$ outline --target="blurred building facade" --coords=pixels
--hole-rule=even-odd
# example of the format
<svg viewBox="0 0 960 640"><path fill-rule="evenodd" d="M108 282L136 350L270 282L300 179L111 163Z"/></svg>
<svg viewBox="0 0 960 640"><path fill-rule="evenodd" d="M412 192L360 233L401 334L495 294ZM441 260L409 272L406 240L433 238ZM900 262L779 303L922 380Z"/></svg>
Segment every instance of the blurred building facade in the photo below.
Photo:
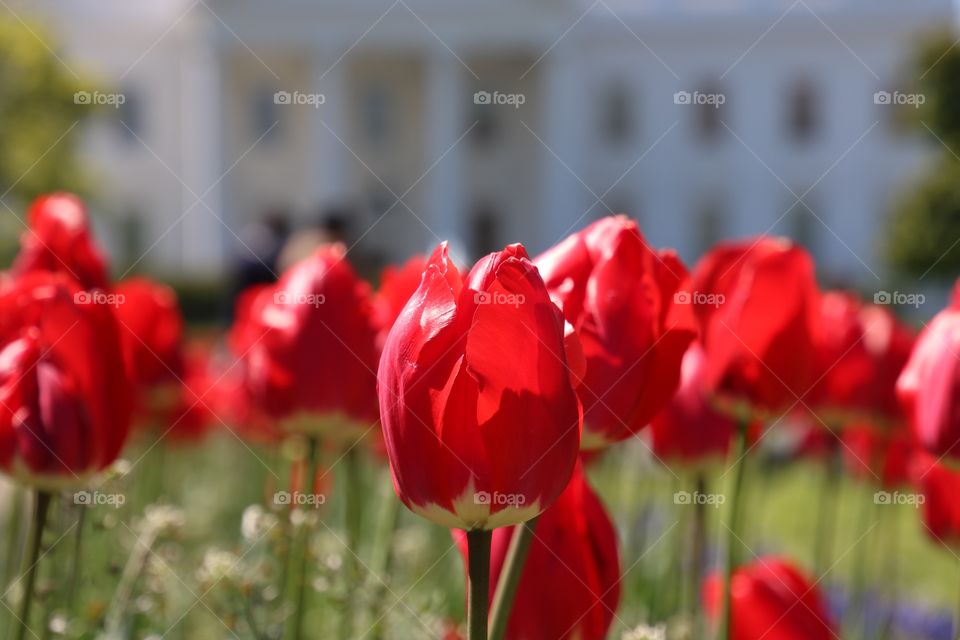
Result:
<svg viewBox="0 0 960 640"><path fill-rule="evenodd" d="M45 22L62 48L64 63L95 76L100 91L122 94L123 104L102 111L86 134L85 149L102 182L101 209L113 244L126 249L125 264L137 262L163 272L218 274L232 251L243 250L242 228L266 211L288 208L298 224L309 224L335 208L347 216L347 241L371 260L391 262L450 238L460 253L473 255L516 240L538 252L597 217L619 211L637 217L653 245L676 247L690 261L716 239L768 232L793 236L808 246L832 278L870 283L882 270L877 237L890 196L920 166L931 143L902 126L902 111L910 107L912 45L928 30L950 26L954 20L953 0L772 0L686 1L648 0L377 0L328 1L178 0L133 3L119 0L34 0L16 11Z"/></svg>

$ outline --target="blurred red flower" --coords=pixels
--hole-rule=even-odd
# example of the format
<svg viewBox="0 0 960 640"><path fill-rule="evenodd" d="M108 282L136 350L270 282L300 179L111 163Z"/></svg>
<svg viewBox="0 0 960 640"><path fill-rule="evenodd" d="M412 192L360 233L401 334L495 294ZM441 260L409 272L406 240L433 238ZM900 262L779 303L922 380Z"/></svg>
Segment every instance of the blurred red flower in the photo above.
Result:
<svg viewBox="0 0 960 640"><path fill-rule="evenodd" d="M169 430L169 435L174 441L191 442L203 437L211 428L225 424L231 427L242 409L243 395L230 385L227 372L221 370L213 345L206 341L192 340L183 347L183 374L172 409L168 413L168 421L160 427L164 431Z"/></svg>
<svg viewBox="0 0 960 640"><path fill-rule="evenodd" d="M955 299L947 308L938 313L921 332L910 357L897 382L897 394L918 443L932 453L960 458L960 396L960 301Z"/></svg>
<svg viewBox="0 0 960 640"><path fill-rule="evenodd" d="M32 273L6 281L0 289L0 465L7 472L31 484L47 488L79 483L83 477L106 467L117 458L129 430L131 389L124 363L117 324L112 307L91 298L64 274Z"/></svg>
<svg viewBox="0 0 960 640"><path fill-rule="evenodd" d="M820 323L815 342L818 379L810 393L810 403L828 424L845 422L853 417L891 420L897 420L900 415L894 391L897 378L908 359L913 342L912 332L898 321L889 309L875 305L864 305L853 293L830 291L822 294L820 308Z"/></svg>
<svg viewBox="0 0 960 640"><path fill-rule="evenodd" d="M13 272L17 275L38 271L51 272L63 272L75 280L85 289L106 289L109 285L106 262L95 244L90 231L87 213L82 200L71 193L59 192L38 197L31 205L27 213L28 229L22 234L20 251L14 263Z"/></svg>
<svg viewBox="0 0 960 640"><path fill-rule="evenodd" d="M703 341L707 357L707 381L713 392L749 403L755 409L774 411L786 409L805 394L814 381L815 359L813 344L819 306L813 263L806 251L784 239L760 237L753 240L720 244L708 253L695 268L693 278L695 308L703 330Z"/></svg>
<svg viewBox="0 0 960 640"><path fill-rule="evenodd" d="M566 354L563 318L522 246L513 244L480 260L464 280L448 256L447 244L441 244L430 257L419 288L403 309L387 338L379 368L379 395L383 430L397 494L409 508L430 520L447 526L467 529L500 527L528 520L552 504L568 482L577 457L580 435L579 407Z"/></svg>
<svg viewBox="0 0 960 640"><path fill-rule="evenodd" d="M930 537L936 541L954 548L960 543L960 502L957 498L960 493L960 469L923 451L918 451L911 462L911 477L922 497L923 521L926 530Z"/></svg>
<svg viewBox="0 0 960 640"><path fill-rule="evenodd" d="M520 581L505 636L509 640L601 640L607 637L620 601L621 579L615 527L600 500L587 483L585 475L578 466L569 484L560 497L538 520ZM491 599L503 567L515 527L494 530L491 553ZM461 532L455 532L461 553L467 559L466 536Z"/></svg>
<svg viewBox="0 0 960 640"><path fill-rule="evenodd" d="M706 383L706 358L700 342L693 342L683 357L680 387L665 409L651 423L652 444L654 453L663 460L687 463L695 463L711 457L724 458L728 451L735 426L732 419L711 406Z"/></svg>
<svg viewBox="0 0 960 640"><path fill-rule="evenodd" d="M164 411L174 399L183 374L183 356L182 352L183 322L175 292L166 285L154 282L146 278L137 277L122 281L115 286L113 292L117 299L116 313L121 341L134 385L138 388L138 403L137 412L140 418L147 420L155 418L154 410Z"/></svg>
<svg viewBox="0 0 960 640"><path fill-rule="evenodd" d="M696 335L696 325L691 306L688 275L685 267L672 251L655 251L649 247L635 222L622 216L605 218L574 234L534 260L553 298L562 306L565 317L578 331L586 362L586 374L578 389L584 409L583 448L599 448L629 437L643 428L666 404L678 387L682 355Z"/></svg>
<svg viewBox="0 0 960 640"><path fill-rule="evenodd" d="M910 478L909 467L916 446L905 427L885 427L863 422L848 424L842 432L841 437L844 444L842 451L846 466L852 475L869 480L876 480L881 487L892 489L907 484Z"/></svg>
<svg viewBox="0 0 960 640"><path fill-rule="evenodd" d="M301 431L313 431L322 427L323 419L347 418L367 425L376 421L376 362L375 329L372 322L369 286L358 278L347 261L344 247L338 244L323 247L285 272L276 284L257 287L241 295L237 309L237 318L231 333L231 346L243 363L245 379L252 397L268 414L283 421L286 428Z"/></svg>
<svg viewBox="0 0 960 640"><path fill-rule="evenodd" d="M774 557L765 557L736 569L732 581L732 625L731 640L834 640L837 636L830 618L825 599L816 585L787 560ZM718 619L721 607L723 584L719 575L713 574L704 584L704 598L707 614Z"/></svg>
<svg viewBox="0 0 960 640"><path fill-rule="evenodd" d="M373 305L374 322L378 330L377 344L381 349L386 339L388 333L409 299L419 287L422 275L426 267L426 256L416 255L400 266L388 266L382 271L380 287L374 296Z"/></svg>

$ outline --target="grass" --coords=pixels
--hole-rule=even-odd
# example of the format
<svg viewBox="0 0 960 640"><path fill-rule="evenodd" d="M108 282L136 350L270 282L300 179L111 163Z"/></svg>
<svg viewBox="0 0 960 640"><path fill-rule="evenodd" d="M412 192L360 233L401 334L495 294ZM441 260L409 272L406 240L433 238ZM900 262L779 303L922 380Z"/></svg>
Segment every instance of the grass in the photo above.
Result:
<svg viewBox="0 0 960 640"><path fill-rule="evenodd" d="M70 618L65 600L77 514L86 509L76 616L66 632L54 637L87 638L104 624L125 571L133 574L128 609L120 615L121 637L208 638L266 638L280 629L287 614L282 591L295 588L296 562L283 562L291 529L289 508L273 507L273 492L288 486L288 465L277 453L221 433L196 446L152 448L125 481L115 480L100 489L124 495L123 506L76 507L69 495L61 497L44 540L48 552L41 565L38 611L54 610L53 627ZM317 531L308 561L311 577L304 637L335 638L347 602L357 605L350 638L439 637L447 622L463 620L463 565L449 532L402 509L393 542L394 562L388 575L374 576L375 548L392 497L385 460L369 452L362 457L363 524L355 579L345 586L345 568L350 566L344 531L345 485L337 477L343 470L334 451L325 451L323 463L331 471L323 478L324 505L309 514ZM682 580L689 559L688 527L693 508L673 503L674 492L693 489L691 473L673 473L650 461L641 443L633 442L617 448L591 468L591 477L620 531L624 595L611 639L640 623L661 621L693 607L691 583ZM874 505L874 487L843 477L834 488L839 504L833 562L820 585L850 587L859 553L865 554L868 587L934 608L952 609L957 597L958 561L950 552L930 542L920 521L920 511L908 505ZM812 461L770 466L752 462L746 479L745 558L769 553L786 554L811 573L823 470ZM726 505L709 508L711 555L715 558ZM143 518L148 501L175 505L183 521L163 522L162 513ZM709 471L709 490L722 494L722 466ZM130 570L130 556L148 543L141 571ZM126 459L133 464L146 447L143 443L133 445ZM25 517L3 527L23 535ZM901 535L896 548L889 533L895 522ZM258 520L246 509L257 504L265 506ZM4 598L12 608L17 598L16 585Z"/></svg>

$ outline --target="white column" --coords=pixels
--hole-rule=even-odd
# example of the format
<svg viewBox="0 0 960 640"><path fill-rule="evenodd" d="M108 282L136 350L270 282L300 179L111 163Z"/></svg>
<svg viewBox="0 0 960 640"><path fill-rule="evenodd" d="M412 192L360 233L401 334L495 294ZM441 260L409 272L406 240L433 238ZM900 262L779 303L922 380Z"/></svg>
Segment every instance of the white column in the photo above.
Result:
<svg viewBox="0 0 960 640"><path fill-rule="evenodd" d="M349 99L346 79L348 71L349 57L339 59L332 49L319 49L314 52L309 86L303 89L323 94L323 103L318 109L311 109L311 142L308 161L311 168L305 192L307 200L305 204L312 212L333 205L344 205L350 194L350 186L348 182L348 168L351 156L346 145L350 145L349 124L347 105Z"/></svg>
<svg viewBox="0 0 960 640"><path fill-rule="evenodd" d="M557 242L571 232L584 226L589 216L583 215L594 199L574 174L582 176L583 168L577 159L585 156L582 150L580 139L582 132L591 130L585 99L588 92L584 91L584 78L578 77L575 57L558 47L544 58L539 65L542 113L538 121L528 123L546 146L535 140L540 149L543 212L542 218L545 237L541 240L545 248Z"/></svg>
<svg viewBox="0 0 960 640"><path fill-rule="evenodd" d="M472 97L464 74L469 73L451 52L438 48L427 52L425 90L424 130L426 139L423 169L434 166L424 179L425 187L424 210L418 213L431 231L424 230L425 245L434 246L438 238L449 241L456 260L463 261L463 253L469 240L467 233L468 225L466 196L464 192L464 159L470 135L464 136L470 124L465 109Z"/></svg>
<svg viewBox="0 0 960 640"><path fill-rule="evenodd" d="M224 226L234 224L224 210L222 203L223 149L223 131L221 101L221 69L217 40L209 23L200 12L188 18L193 22L183 24L180 65L180 153L179 166L183 209L190 209L179 223L181 252L180 265L184 272L214 275L223 271L225 257L225 239L231 234Z"/></svg>

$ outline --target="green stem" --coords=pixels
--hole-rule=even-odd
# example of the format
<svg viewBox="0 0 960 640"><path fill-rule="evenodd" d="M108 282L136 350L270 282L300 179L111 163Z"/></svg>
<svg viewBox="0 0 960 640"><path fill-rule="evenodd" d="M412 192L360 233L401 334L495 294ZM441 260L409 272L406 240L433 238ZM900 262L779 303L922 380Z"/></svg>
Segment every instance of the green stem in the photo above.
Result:
<svg viewBox="0 0 960 640"><path fill-rule="evenodd" d="M384 494L381 504L382 515L378 527L375 548L371 563L372 573L379 578L377 587L373 596L373 604L370 611L381 617L371 632L371 637L375 640L382 638L384 630L384 615L381 611L388 586L383 582L391 572L393 559L393 540L399 521L401 503L395 494L392 484L388 481L383 484Z"/></svg>
<svg viewBox="0 0 960 640"><path fill-rule="evenodd" d="M706 552L707 534L707 504L702 500L696 502L694 506L694 514L691 549L691 581L689 597L690 614L693 619L695 637L703 637L702 618L698 613L701 609L697 604L699 600L700 583L704 575L704 564ZM707 489L706 476L702 470L697 470L695 481L695 490L701 495L706 495Z"/></svg>
<svg viewBox="0 0 960 640"><path fill-rule="evenodd" d="M343 640L348 640L352 637L354 598L359 571L358 557L360 533L362 522L362 497L363 493L362 478L359 455L359 444L354 444L346 451L344 460L346 480L344 490L345 499L344 510L347 550L345 557L345 570L347 593L340 618L339 637Z"/></svg>
<svg viewBox="0 0 960 640"><path fill-rule="evenodd" d="M958 598L957 605L957 609L955 613L954 625L953 634L954 637L960 637L960 619L960 598ZM958 563L958 568L960 568L960 563Z"/></svg>
<svg viewBox="0 0 960 640"><path fill-rule="evenodd" d="M853 605L850 610L851 614L854 618L856 626L861 632L865 632L867 624L866 611L866 587L869 552L869 540L863 539L859 545L854 559L853 592ZM872 511L877 508L877 504L872 494L864 496L862 491L858 491L861 501L861 510L857 525L857 530L866 529Z"/></svg>
<svg viewBox="0 0 960 640"><path fill-rule="evenodd" d="M300 640L302 634L303 620L306 606L309 557L310 534L311 525L309 519L304 519L301 525L298 548L299 570L297 581L297 600L292 629L292 639ZM308 446L308 462L303 480L300 484L304 492L313 492L319 456L319 447L316 437L310 436ZM307 505L295 507L301 509L309 508Z"/></svg>
<svg viewBox="0 0 960 640"><path fill-rule="evenodd" d="M540 515L515 527L496 589L490 613L490 640L502 640L505 635L511 611L521 579L522 572L531 543L535 536L535 529Z"/></svg>
<svg viewBox="0 0 960 640"><path fill-rule="evenodd" d="M76 598L76 589L80 568L82 553L82 546L87 507L84 505L78 505L79 510L77 521L68 582L66 597L66 609L68 617L73 617Z"/></svg>
<svg viewBox="0 0 960 640"><path fill-rule="evenodd" d="M22 526L25 497L22 491L14 484L11 495L11 506L5 527L7 536L7 543L5 551L1 588L5 591L15 574L14 565L18 565L17 560L20 556L20 546L22 535ZM14 621L8 608L4 607L4 618L10 618L5 628L13 628Z"/></svg>
<svg viewBox="0 0 960 640"><path fill-rule="evenodd" d="M737 533L739 524L740 496L742 490L746 464L748 420L742 418L738 423L734 453L736 469L731 490L726 538L726 552L724 557L723 574L723 604L721 617L720 636L723 640L730 640L732 636L732 601L731 584L734 571L737 565L737 556L736 549L739 544Z"/></svg>
<svg viewBox="0 0 960 640"><path fill-rule="evenodd" d="M490 562L492 532L488 530L473 530L467 532L468 556L468 612L467 616L468 630L468 640L487 640L489 596L489 584Z"/></svg>
<svg viewBox="0 0 960 640"><path fill-rule="evenodd" d="M819 508L815 538L814 559L815 575L824 575L829 568L835 534L836 520L836 514L839 501L837 488L840 484L841 462L839 458L839 453L834 445L828 453L822 476L822 482L819 497Z"/></svg>
<svg viewBox="0 0 960 640"><path fill-rule="evenodd" d="M26 582L18 615L18 630L16 636L16 640L24 640L28 631L29 620L37 572L37 566L39 562L43 531L46 522L47 514L52 497L50 493L39 489L35 494L35 505L33 525L29 551L26 557L29 564L25 574Z"/></svg>

